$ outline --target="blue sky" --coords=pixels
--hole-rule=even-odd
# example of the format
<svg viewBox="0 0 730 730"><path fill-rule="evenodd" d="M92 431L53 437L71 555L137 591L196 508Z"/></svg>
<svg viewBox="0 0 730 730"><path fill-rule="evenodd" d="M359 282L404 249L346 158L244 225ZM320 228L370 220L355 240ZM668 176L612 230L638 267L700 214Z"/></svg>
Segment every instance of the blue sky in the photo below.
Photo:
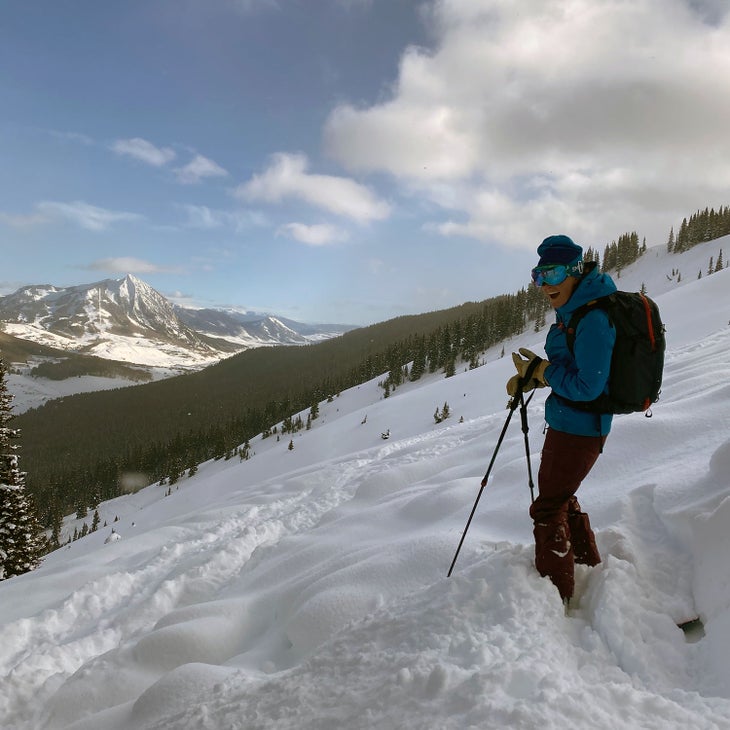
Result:
<svg viewBox="0 0 730 730"><path fill-rule="evenodd" d="M0 11L0 238L5 255L0 294L34 282L68 286L133 273L178 302L198 306L232 306L276 313L304 321L365 324L514 291L527 282L536 246L545 235L561 232L598 249L633 229L651 245L664 243L672 226L699 207L730 205L730 21L721 0L438 0L129 0L122 2L39 0L32 3L5 3Z"/></svg>

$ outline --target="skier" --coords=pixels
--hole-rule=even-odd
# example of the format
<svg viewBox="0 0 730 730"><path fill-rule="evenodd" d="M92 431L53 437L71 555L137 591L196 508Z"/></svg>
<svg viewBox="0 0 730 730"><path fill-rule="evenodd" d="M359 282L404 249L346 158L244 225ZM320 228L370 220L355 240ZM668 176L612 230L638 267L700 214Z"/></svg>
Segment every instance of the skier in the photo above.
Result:
<svg viewBox="0 0 730 730"><path fill-rule="evenodd" d="M548 386L553 390L545 403L546 433L538 476L538 496L530 507L530 515L534 521L535 564L540 575L549 577L557 588L566 606L574 591L574 562L595 566L601 560L587 513L582 512L575 493L601 453L612 422L612 414L586 412L577 409L564 400L591 401L607 390L612 353L616 335L605 311L596 308L585 315L578 325L572 355L567 345L566 328L573 311L583 304L616 291L616 286L610 276L599 273L595 263L584 264L582 248L565 235L554 235L545 239L538 248L539 263L532 271L533 283L539 287L556 313L556 320L548 332L545 345L547 361L523 347L512 356L518 373L507 382L509 396L518 395L518 383L534 360L538 360L531 379L522 391Z"/></svg>

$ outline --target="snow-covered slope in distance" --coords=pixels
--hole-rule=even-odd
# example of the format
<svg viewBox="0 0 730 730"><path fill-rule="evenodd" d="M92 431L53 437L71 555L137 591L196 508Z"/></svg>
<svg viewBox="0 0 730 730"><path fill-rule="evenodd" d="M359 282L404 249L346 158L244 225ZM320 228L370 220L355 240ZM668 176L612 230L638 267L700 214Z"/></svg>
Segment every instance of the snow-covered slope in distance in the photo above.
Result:
<svg viewBox="0 0 730 730"><path fill-rule="evenodd" d="M524 438L516 417L509 429L452 578L445 576L506 415L504 384L514 368L494 347L483 367L446 379L436 374L398 388L387 400L374 379L322 405L312 429L281 440L254 438L252 459L210 462L172 488L154 486L100 505L105 528L52 554L36 572L0 583L0 727L120 730L391 728L598 728L728 728L730 724L730 568L727 561L730 508L730 274L727 270L675 285L655 294L668 328L669 347L663 393L650 420L638 414L617 417L604 453L578 494L596 529L604 563L593 569L579 569L576 603L566 617L555 588L534 571ZM636 275L652 295L664 270L649 253L622 276L622 285ZM542 438L541 390L530 405L530 447L535 471ZM698 613L704 621L705 636L689 642L674 623ZM505 346L541 350L544 333L529 332ZM431 414L448 401L452 417L437 425ZM690 252L703 258L724 240ZM685 268L680 257L669 257L666 265ZM121 539L105 544L113 528Z"/></svg>

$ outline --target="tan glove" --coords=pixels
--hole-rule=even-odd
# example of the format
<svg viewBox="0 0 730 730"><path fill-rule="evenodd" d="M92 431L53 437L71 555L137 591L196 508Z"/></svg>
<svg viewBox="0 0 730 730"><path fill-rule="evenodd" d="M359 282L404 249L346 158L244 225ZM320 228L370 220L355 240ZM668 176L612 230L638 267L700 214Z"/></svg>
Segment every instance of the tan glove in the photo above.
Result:
<svg viewBox="0 0 730 730"><path fill-rule="evenodd" d="M509 395L514 397L520 390L520 384L528 371L534 363L530 379L522 385L521 392L527 392L535 388L540 388L548 385L544 375L546 369L550 363L526 348L519 348L519 354L512 353L513 362L517 371L517 375L513 376L508 380L506 388ZM537 363L533 362L537 359Z"/></svg>

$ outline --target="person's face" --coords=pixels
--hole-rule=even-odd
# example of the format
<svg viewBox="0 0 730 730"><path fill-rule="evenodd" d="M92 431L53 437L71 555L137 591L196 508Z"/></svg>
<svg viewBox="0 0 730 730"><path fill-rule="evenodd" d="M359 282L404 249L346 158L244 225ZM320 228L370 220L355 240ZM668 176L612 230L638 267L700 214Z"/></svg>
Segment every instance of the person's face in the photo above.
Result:
<svg viewBox="0 0 730 730"><path fill-rule="evenodd" d="M553 309L557 309L567 303L580 280L576 277L568 276L564 281L557 285L550 285L546 283L542 284L541 289L542 293L546 296Z"/></svg>

